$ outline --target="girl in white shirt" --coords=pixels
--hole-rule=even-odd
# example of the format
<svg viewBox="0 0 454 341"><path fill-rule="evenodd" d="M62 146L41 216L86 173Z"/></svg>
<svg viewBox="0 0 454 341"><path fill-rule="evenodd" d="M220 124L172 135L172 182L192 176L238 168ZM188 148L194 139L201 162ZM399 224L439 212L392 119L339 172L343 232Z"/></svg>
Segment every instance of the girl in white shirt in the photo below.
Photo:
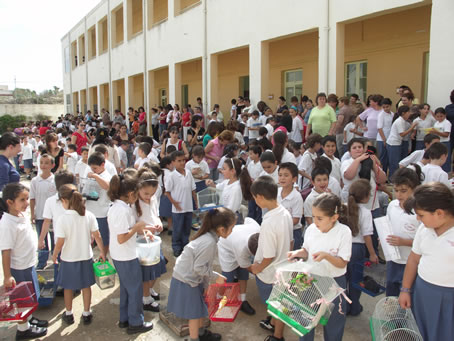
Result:
<svg viewBox="0 0 454 341"><path fill-rule="evenodd" d="M420 113L419 117L415 119L415 122L418 122L416 133L416 139L416 143L415 150L421 150L425 149L424 138L427 134L427 131L433 128L434 124L436 121L434 117L430 112L430 105L426 103L419 106L419 113Z"/></svg>
<svg viewBox="0 0 454 341"><path fill-rule="evenodd" d="M304 153L298 165L299 173L302 177L301 189L304 190L310 187L311 183L311 174L314 167L314 162L317 157L317 152L320 150L321 146L322 139L321 135L317 134L311 134L308 138L306 143L308 147Z"/></svg>
<svg viewBox="0 0 454 341"><path fill-rule="evenodd" d="M434 129L430 132L439 136L440 136L440 142L444 144L448 149L448 157L442 167L445 172L449 173L451 170L451 150L450 137L451 129L452 125L450 121L446 119L446 112L444 108L441 107L436 109L434 114L436 121L434 125Z"/></svg>
<svg viewBox="0 0 454 341"><path fill-rule="evenodd" d="M269 151L266 151L261 154L260 158L260 162L262 166L263 170L262 173L260 173L259 177L265 175L269 176L274 180L277 185L278 183L278 170L277 161L273 152Z"/></svg>
<svg viewBox="0 0 454 341"><path fill-rule="evenodd" d="M142 169L138 172L139 182L139 188L138 197L133 210L136 222L142 221L147 224L147 230L154 234L159 234L163 229L162 223L158 215L157 197L155 195L158 189L159 183L157 176L152 172L147 169ZM163 274L167 272L166 268L165 259L161 249L160 261L156 264L151 266L146 266L142 265L143 295L143 308L147 311L159 312L159 304L155 301L159 299L159 295L152 289L157 279Z"/></svg>
<svg viewBox="0 0 454 341"><path fill-rule="evenodd" d="M108 193L109 197L113 203L108 212L108 219L110 234L110 253L119 277L120 283L120 315L119 328L128 328L128 334L147 332L153 328L152 322L144 322L142 293L143 295L142 273L141 266L136 253L136 234L145 234L152 238L152 234L145 229L146 223L142 221L135 223L133 212L130 205L136 202L138 197L138 181L136 176L129 176L125 177L116 175L111 178Z"/></svg>
<svg viewBox="0 0 454 341"><path fill-rule="evenodd" d="M393 235L389 235L386 240L388 244L398 247L401 258L393 261L387 261L386 278L386 296L399 296L399 294L405 267L417 229L419 225L416 215L412 212L409 214L405 212L404 205L407 199L411 197L415 188L421 184L421 169L417 164L412 164L416 171L409 168L400 168L394 175L392 179L395 197L396 199L390 202L387 209L387 216L393 231Z"/></svg>
<svg viewBox="0 0 454 341"><path fill-rule="evenodd" d="M288 138L286 134L282 131L278 131L273 135L273 139L274 145L272 150L276 158L278 164L289 162L294 163L296 166L296 160L295 156L291 153L289 151L287 148L288 144Z"/></svg>
<svg viewBox="0 0 454 341"><path fill-rule="evenodd" d="M64 294L66 311L62 314L62 320L68 324L74 324L74 317L72 312L73 290L82 290L84 306L82 318L85 325L92 323L92 314L90 310L91 302L91 287L95 282L93 270L93 252L91 246L91 239L93 235L100 250L100 258L105 261L104 247L98 227L98 223L94 214L86 210L83 195L79 193L74 185L70 184L65 184L59 188L58 194L64 209L66 210L64 215L60 216L56 222L56 227L55 236L57 240L52 258L55 264L60 253L60 263L57 280L57 284L64 289Z"/></svg>
<svg viewBox="0 0 454 341"><path fill-rule="evenodd" d="M301 258L309 263L320 263L320 269L323 267L324 273L320 272L321 275L334 278L340 287L346 289L346 279L347 265L350 259L352 250L352 234L350 228L346 225L342 224L338 220L346 221L346 207L342 205L339 197L331 193L322 193L314 202L312 207L314 223L307 228L304 238L303 248L299 250L289 252L288 255L289 260L297 257ZM333 309L327 324L324 327L324 332L325 340L342 340L346 319L346 301L342 300L341 307L342 313L340 313L338 308ZM313 340L315 333L315 328L299 340L302 341ZM338 297L333 302L335 308L339 306L340 298Z"/></svg>
<svg viewBox="0 0 454 341"><path fill-rule="evenodd" d="M454 193L446 186L439 183L423 184L416 188L412 197L406 202L405 207L408 213L414 208L418 219L423 224L418 229L412 245L412 250L408 258L400 291L399 302L402 308L407 309L411 307L422 337L425 341L454 340L454 326L452 322L454 314L454 286Z"/></svg>
<svg viewBox="0 0 454 341"><path fill-rule="evenodd" d="M363 281L363 274L361 270L366 255L366 247L369 253L369 258L372 263L377 264L378 258L373 247L372 241L373 229L373 223L371 211L365 207L369 200L371 189L370 181L363 179L359 179L352 183L349 189L348 204L348 223L352 231L352 253L350 261L347 268L347 277L348 295L352 302L347 309L348 315L357 316L362 312L363 308L359 301L362 292L356 288L351 284Z"/></svg>
<svg viewBox="0 0 454 341"><path fill-rule="evenodd" d="M26 211L29 204L29 190L20 183L9 183L2 189L2 198L0 198L0 248L2 255L2 260L4 279L3 283L5 288L11 288L22 282L32 282L36 293L36 299L39 299L39 285L35 268L37 260L37 236L29 220L22 213ZM26 322L18 323L16 337L18 339L32 339L41 337L47 334L48 321L40 320L30 315Z"/></svg>

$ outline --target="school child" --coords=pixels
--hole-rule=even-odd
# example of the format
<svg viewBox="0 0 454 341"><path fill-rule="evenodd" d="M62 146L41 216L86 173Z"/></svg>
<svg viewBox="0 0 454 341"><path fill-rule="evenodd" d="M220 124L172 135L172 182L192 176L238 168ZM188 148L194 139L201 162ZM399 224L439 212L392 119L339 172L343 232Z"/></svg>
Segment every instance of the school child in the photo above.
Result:
<svg viewBox="0 0 454 341"><path fill-rule="evenodd" d="M399 162L399 167L406 167L411 164L414 163L418 163L422 161L424 154L431 145L436 142L440 142L440 137L434 134L428 133L430 134L425 135L424 138L423 142L424 146L424 149L418 149L416 150L408 156Z"/></svg>
<svg viewBox="0 0 454 341"><path fill-rule="evenodd" d="M277 121L275 117L271 116L271 117L266 119L266 124L264 124L264 126L268 131L267 138L270 139L271 139L272 136L277 125ZM264 112L271 111L271 110L272 109L268 108ZM272 115L271 113L270 115Z"/></svg>
<svg viewBox="0 0 454 341"><path fill-rule="evenodd" d="M174 163L175 169L169 176L165 178L165 193L167 197L172 204L172 221L173 225L172 246L174 256L177 257L182 253L184 247L189 241L189 237L192 224L193 202L196 210L198 206L195 189L196 189L194 179L191 173L185 170L185 155L183 151L176 151L172 154L175 159Z"/></svg>
<svg viewBox="0 0 454 341"><path fill-rule="evenodd" d="M0 200L0 232L1 236L0 241L0 249L2 253L2 260L4 280L4 287L11 288L20 282L29 281L33 282L33 284L37 298L39 297L39 285L35 268L36 260L37 238L32 226L23 215L28 206L29 190L20 183L9 183L3 188L2 197ZM30 316L27 321L17 325L16 340L33 339L41 337L47 334L48 321L36 319L36 317Z"/></svg>
<svg viewBox="0 0 454 341"><path fill-rule="evenodd" d="M332 169L330 175L330 177L332 177L336 179L340 184L341 182L341 171L340 173L341 164L340 160L335 156L336 150L336 137L331 135L328 135L323 138L322 143L322 148L324 152L321 157L325 157L329 159L332 165Z"/></svg>
<svg viewBox="0 0 454 341"><path fill-rule="evenodd" d="M259 137L259 132L258 134L259 129L262 125L262 123L259 118L259 111L255 110L251 113L251 115L248 119L246 125L248 130L249 142L251 142L255 140Z"/></svg>
<svg viewBox="0 0 454 341"><path fill-rule="evenodd" d="M145 222L149 231L154 234L158 234L163 231L162 223L158 216L157 207L157 201L155 194L159 186L159 182L157 176L147 169L140 169L138 175L139 182L138 185L139 189L138 193L138 197L133 210L136 222L142 221ZM153 290L154 295L152 295L152 289L157 279L163 274L167 272L166 268L165 259L161 249L160 263L150 266L141 266L142 271L143 289L143 310L148 311L159 312L159 304L155 301L159 299L159 295Z"/></svg>
<svg viewBox="0 0 454 341"><path fill-rule="evenodd" d="M299 257L311 264L321 263L326 270L322 275L334 278L338 285L345 290L346 286L346 276L347 265L351 257L352 247L352 234L350 228L341 222L347 220L345 216L346 209L337 196L331 193L324 193L317 198L313 204L313 215L318 218L306 230L302 249L290 252L288 255L289 260ZM335 307L330 316L327 324L323 327L325 340L342 340L346 318L346 300L337 297L333 302ZM314 329L299 340L303 341L314 340L315 329ZM339 312L339 304L341 308Z"/></svg>
<svg viewBox="0 0 454 341"><path fill-rule="evenodd" d="M168 177L169 179L171 172L175 169L174 164L175 158L171 156L167 156L161 159L160 168L162 169L162 173L160 181L162 192L160 200L159 209L159 217L167 219L167 224L168 234L171 235L172 233L172 205L169 199L165 193L166 192L165 187L165 182Z"/></svg>
<svg viewBox="0 0 454 341"><path fill-rule="evenodd" d="M77 182L78 183L80 182L80 178L84 176L87 171L88 165L88 160L89 148L85 146L81 148L81 158L77 163L75 167L74 175L76 176Z"/></svg>
<svg viewBox="0 0 454 341"><path fill-rule="evenodd" d="M28 142L28 138L24 137L22 140L21 151L22 155L22 159L24 166L24 170L27 176L27 179L31 180L31 172L33 168L33 146Z"/></svg>
<svg viewBox="0 0 454 341"><path fill-rule="evenodd" d="M138 169L142 168L143 164L147 162L152 161L151 160L148 156L151 152L152 151L152 147L149 143L145 142L143 142L139 144L138 149L138 157L135 162L134 164L134 168ZM155 160L153 160L153 161L157 161Z"/></svg>
<svg viewBox="0 0 454 341"><path fill-rule="evenodd" d="M259 136L256 141L260 147L261 146L263 149L264 150L271 150L273 147L273 145L267 137L268 133L268 130L264 127L260 127L258 132L259 134Z"/></svg>
<svg viewBox="0 0 454 341"><path fill-rule="evenodd" d="M405 123L411 115L410 107L403 105L398 108L398 111L395 116L395 119L392 125L390 133L386 142L386 146L388 154L389 172L389 177L391 177L398 168L399 161L402 159L402 148L404 148L402 144L402 138L412 133L413 129L417 126L417 122L413 122L407 130Z"/></svg>
<svg viewBox="0 0 454 341"><path fill-rule="evenodd" d="M304 153L299 164L298 165L299 173L302 177L302 181L300 185L302 190L309 188L311 181L311 175L313 168L313 163L317 157L317 153L321 147L322 138L319 134L311 134L308 138L306 143L308 148Z"/></svg>
<svg viewBox="0 0 454 341"><path fill-rule="evenodd" d="M451 148L450 139L451 127L452 125L450 121L446 119L446 113L445 109L440 107L436 109L434 114L436 121L434 124L433 129L429 132L440 136L440 142L446 146L447 150L447 158L445 162L442 166L443 170L448 173L451 171Z"/></svg>
<svg viewBox="0 0 454 341"><path fill-rule="evenodd" d="M126 169L128 166L128 162L127 151L129 150L130 146L130 145L129 141L123 140L120 143L120 145L117 150L118 150L118 153L122 170Z"/></svg>
<svg viewBox="0 0 454 341"><path fill-rule="evenodd" d="M105 170L111 175L109 176L117 175L117 170L115 166L112 162L108 160L109 156L109 154L107 146L103 144L98 144L97 146L96 144L94 151L100 153L104 156L104 161L105 159L104 166Z"/></svg>
<svg viewBox="0 0 454 341"><path fill-rule="evenodd" d="M93 252L91 246L91 240L93 235L100 251L100 258L105 262L105 257L102 240L98 229L98 225L95 216L90 212L86 210L82 194L78 192L75 186L71 184L67 184L60 187L58 192L61 203L66 211L56 222L56 243L52 258L54 263L57 263L57 259L60 253L60 262L57 280L57 285L64 289L64 298L66 311L62 314L62 320L67 324L74 324L74 316L72 310L73 290L82 290L84 309L81 317L85 326L92 322L93 316L90 310L91 302L91 287L95 282L93 270Z"/></svg>
<svg viewBox="0 0 454 341"><path fill-rule="evenodd" d="M258 146L253 146L249 148L249 162L247 165L248 172L250 176L252 181L258 178L263 171L264 171L260 160L262 153L262 149ZM251 199L252 200L248 200L248 217L249 217L255 220L260 224L262 219L262 213L260 207L256 204L255 200Z"/></svg>
<svg viewBox="0 0 454 341"><path fill-rule="evenodd" d="M454 272L452 268L454 261L454 249L452 241L454 240L454 194L448 187L439 183L421 185L415 189L412 199L408 200L405 205L407 212L414 209L418 219L423 224L417 231L412 246L412 250L408 258L400 291L399 302L402 308L407 309L411 307L422 337L425 341L454 340L454 326L451 322L453 317L453 306L450 302L454 301Z"/></svg>
<svg viewBox="0 0 454 341"><path fill-rule="evenodd" d="M262 176L267 175L271 177L277 185L278 183L278 168L276 159L274 153L270 151L266 151L261 154L260 158L260 162L263 169L259 176Z"/></svg>
<svg viewBox="0 0 454 341"><path fill-rule="evenodd" d="M304 202L304 215L307 227L313 223L313 215L312 208L313 204L319 195L323 193L328 192L329 176L329 171L325 168L314 168L311 175L312 179L311 182L313 186L311 191Z"/></svg>
<svg viewBox="0 0 454 341"><path fill-rule="evenodd" d="M219 175L217 180L215 182L220 183L224 181L223 168L224 163L227 158L235 158L239 155L240 148L238 144L232 143L226 145L223 152L223 155L218 164L217 169Z"/></svg>
<svg viewBox="0 0 454 341"><path fill-rule="evenodd" d="M147 332L153 328L153 323L144 321L142 296L143 292L142 275L141 266L136 253L136 234L143 234L152 237L150 231L144 230L146 223L142 221L135 223L133 211L130 205L135 203L137 199L138 185L137 177L126 177L115 175L110 181L108 192L109 199L113 202L112 206L108 209L107 220L110 232L109 242L110 246L110 253L120 281L120 311L119 328L127 328L127 334Z"/></svg>
<svg viewBox="0 0 454 341"><path fill-rule="evenodd" d="M378 264L378 258L372 243L373 227L373 221L371 211L364 206L368 203L371 190L371 186L369 181L365 179L358 179L349 186L348 207L348 224L351 230L352 236L352 249L351 258L347 268L347 288L348 295L352 302L347 307L347 315L356 316L362 312L363 308L360 302L361 291L353 287L352 283L362 281L363 275L362 271L355 269L357 263L363 263L366 256L366 249L368 250L370 263Z"/></svg>
<svg viewBox="0 0 454 341"><path fill-rule="evenodd" d="M300 147L301 145L302 144L298 144L291 140L289 141L288 150L295 156L296 164L297 165L298 165L300 161L302 156Z"/></svg>
<svg viewBox="0 0 454 341"><path fill-rule="evenodd" d="M79 160L77 152L77 146L74 144L69 144L67 148L68 148L68 152L64 152L66 153L63 155L67 156L67 168L71 173L75 174L75 171L78 160Z"/></svg>
<svg viewBox="0 0 454 341"><path fill-rule="evenodd" d="M289 110L289 113L292 118L292 130L289 134L289 139L290 139L297 143L302 143L303 141L303 136L305 136L304 126L303 123L302 119L298 116L298 110L295 106L291 106Z"/></svg>
<svg viewBox="0 0 454 341"><path fill-rule="evenodd" d="M243 113L245 114L241 114L240 119L240 130L242 126L241 123L242 123L244 127L243 132L243 138L246 145L250 144L249 143L249 136L248 121L249 117L247 113Z"/></svg>
<svg viewBox="0 0 454 341"><path fill-rule="evenodd" d="M196 192L200 192L202 190L206 188L205 180L209 178L210 170L209 172L209 167L207 163L204 159L205 154L204 150L202 146L195 146L192 150L192 159L187 162L185 166L186 170L190 172L194 179L196 186Z"/></svg>
<svg viewBox="0 0 454 341"><path fill-rule="evenodd" d="M179 151L183 151L186 159L189 159L189 152L184 141L180 139L179 138L179 132L178 127L174 126L169 129L169 138L165 139L163 143L162 142L160 157L162 158L166 155L167 147L170 146L175 146L176 150Z"/></svg>
<svg viewBox="0 0 454 341"><path fill-rule="evenodd" d="M294 163L288 162L286 163L281 163L279 167L279 184L277 200L279 204L286 208L292 217L293 225L293 236L294 244L292 249L300 249L302 244L302 228L301 219L303 215L303 199L300 193L294 186L298 179L298 168Z"/></svg>
<svg viewBox="0 0 454 341"><path fill-rule="evenodd" d="M386 147L386 142L389 136L391 129L393 121L394 114L391 110L392 101L388 98L382 99L382 108L383 110L379 113L377 123L377 135L376 139L377 143L377 147L380 163L382 164L382 168L385 173L387 173L388 167L388 159L389 159Z"/></svg>
<svg viewBox="0 0 454 341"><path fill-rule="evenodd" d="M276 158L277 164L290 162L295 164L296 166L296 161L295 157L292 153L291 154L287 148L288 144L288 139L287 134L282 131L277 131L273 136L274 145L272 150Z"/></svg>
<svg viewBox="0 0 454 341"><path fill-rule="evenodd" d="M395 234L387 237L386 242L394 246L398 247L401 258L393 261L387 261L386 292L386 296L399 296L400 288L402 284L402 280L406 263L411 251L411 247L417 230L420 224L417 220L416 216L413 211L409 214L405 211L404 206L405 202L411 197L415 188L421 184L421 170L418 165L413 165L417 171L407 168L402 168L396 171L392 180L394 191L396 199L390 202L387 209L387 216Z"/></svg>
<svg viewBox="0 0 454 341"><path fill-rule="evenodd" d="M208 315L207 307L203 295L204 291L207 287L210 280L214 275L212 268L216 253L216 245L219 237L227 238L231 232L236 220L236 215L231 211L222 207L209 210L204 217L202 226L193 238L184 248L181 256L177 258L173 271L169 294L167 310L175 314L177 317L189 320L189 335L191 341L216 341L221 340L221 335L212 332L204 328L202 319ZM226 278L218 276L215 283L223 284Z"/></svg>
<svg viewBox="0 0 454 341"><path fill-rule="evenodd" d="M86 200L86 206L87 210L93 213L96 217L99 229L103 242L105 254L107 255L109 248L109 230L107 215L111 203L107 192L112 176L105 167L105 157L99 152L93 152L88 159L88 168L84 178L93 179L89 182L93 185L90 191L95 191L98 195L98 200ZM91 192L86 194L91 195Z"/></svg>
<svg viewBox="0 0 454 341"><path fill-rule="evenodd" d="M265 304L271 293L273 285L275 281L275 264L276 264L286 259L287 254L290 250L293 237L293 222L290 213L281 205L277 202L278 187L275 181L268 176L261 176L251 185L251 192L259 207L267 211L263 217L260 232L257 251L253 263L248 270L256 276L256 282L261 300ZM284 340L283 336L284 326L283 322L270 318L260 321L260 326L267 330L274 330L273 335L269 336L269 340Z"/></svg>
<svg viewBox="0 0 454 341"><path fill-rule="evenodd" d="M40 160L41 156L47 153L46 149L44 145L40 145L38 148L36 159L37 175L39 175L41 174L40 165Z"/></svg>
<svg viewBox="0 0 454 341"><path fill-rule="evenodd" d="M424 139L427 134L427 131L434 126L436 120L430 112L430 105L426 103L418 106L419 112L419 116L413 121L418 122L417 130L413 134L414 137L416 134L416 143L415 150L420 150L425 149Z"/></svg>
<svg viewBox="0 0 454 341"><path fill-rule="evenodd" d="M48 198L56 194L56 189L54 181L54 174L50 172L54 165L54 158L48 154L44 154L40 159L40 164L41 174L32 179L30 185L30 210L31 222L35 224L38 237L41 233L44 220L43 215L45 203ZM39 253L37 269L42 269L46 266L49 254L49 248L46 242L46 251Z"/></svg>
<svg viewBox="0 0 454 341"><path fill-rule="evenodd" d="M328 157L322 156L319 157L314 160L314 169L317 168L323 168L327 170L328 171L330 175L329 174L328 190L332 193L340 197L341 197L341 191L342 191L340 183L331 175L333 171L333 167L331 161Z"/></svg>
<svg viewBox="0 0 454 341"><path fill-rule="evenodd" d="M248 268L252 265L252 260L257 250L260 225L254 220L250 218L246 218L244 224L236 225L233 229L231 234L226 238L219 238L218 247L219 262L222 270L222 275L226 277L228 283L234 282L236 277L240 286L240 293L239 298L242 302L240 310L249 315L255 315L255 309L251 307L249 303L246 299L247 283L249 276Z"/></svg>
<svg viewBox="0 0 454 341"><path fill-rule="evenodd" d="M446 162L447 157L448 149L445 145L439 142L435 142L428 148L427 152L430 162L421 169L424 175L424 179L423 182L424 184L432 182L440 182L450 187L451 185L448 179L448 174L442 169L442 165Z"/></svg>
<svg viewBox="0 0 454 341"><path fill-rule="evenodd" d="M363 137L364 133L362 128L361 121L359 115L352 115L350 118L349 122L347 124L344 128L343 135L344 135L343 142L343 151L347 150L347 146L351 139L355 138L356 137ZM344 154L345 156L345 151Z"/></svg>

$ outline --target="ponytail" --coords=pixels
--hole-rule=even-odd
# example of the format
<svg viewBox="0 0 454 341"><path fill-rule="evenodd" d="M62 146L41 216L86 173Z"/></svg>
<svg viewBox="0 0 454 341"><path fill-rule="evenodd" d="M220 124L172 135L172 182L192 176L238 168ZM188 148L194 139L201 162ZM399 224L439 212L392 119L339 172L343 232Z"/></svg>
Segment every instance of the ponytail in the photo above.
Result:
<svg viewBox="0 0 454 341"><path fill-rule="evenodd" d="M354 196L351 194L349 194L348 199L348 224L346 224L350 227L352 234L352 236L357 236L359 233L359 207L356 201Z"/></svg>
<svg viewBox="0 0 454 341"><path fill-rule="evenodd" d="M231 169L234 169L236 177L239 179L242 192L242 194L245 200L252 200L252 195L250 189L252 184L252 180L246 167L244 167L241 161L237 158L227 158L224 163Z"/></svg>
<svg viewBox="0 0 454 341"><path fill-rule="evenodd" d="M138 189L138 181L136 177L125 177L121 175L114 175L111 179L109 186L108 192L107 193L111 201L114 201L126 196L131 192L136 192Z"/></svg>
<svg viewBox="0 0 454 341"><path fill-rule="evenodd" d="M0 198L0 219L6 211L7 214L9 212L9 208L7 202L9 200L13 201L16 200L19 195L24 191L29 191L27 187L26 187L22 184L18 182L16 183L10 183L6 185L3 189L2 194L2 198Z"/></svg>
<svg viewBox="0 0 454 341"><path fill-rule="evenodd" d="M235 224L237 218L234 212L229 209L222 207L218 207L220 208L215 208L210 210L204 215L202 225L199 230L191 240L194 240L207 233L211 231L215 232L218 228L222 227L227 228Z"/></svg>
<svg viewBox="0 0 454 341"><path fill-rule="evenodd" d="M410 108L408 106L404 105L403 105L399 107L397 112L395 114L393 118L393 123L396 120L405 113L410 111Z"/></svg>
<svg viewBox="0 0 454 341"><path fill-rule="evenodd" d="M287 136L284 132L280 131L278 131L273 135L273 139L274 145L272 150L276 158L276 160L280 165L282 158L285 148L285 146L287 142Z"/></svg>
<svg viewBox="0 0 454 341"><path fill-rule="evenodd" d="M347 217L347 224L350 228L353 236L357 236L360 232L359 215L360 207L359 209L359 204L365 201L370 195L371 189L370 181L363 179L359 179L352 183L349 189L348 204Z"/></svg>
<svg viewBox="0 0 454 341"><path fill-rule="evenodd" d="M74 210L81 216L85 216L86 209L83 197L81 193L77 191L76 187L72 184L65 184L60 187L58 191L60 201L62 199L68 200L69 204L69 208Z"/></svg>

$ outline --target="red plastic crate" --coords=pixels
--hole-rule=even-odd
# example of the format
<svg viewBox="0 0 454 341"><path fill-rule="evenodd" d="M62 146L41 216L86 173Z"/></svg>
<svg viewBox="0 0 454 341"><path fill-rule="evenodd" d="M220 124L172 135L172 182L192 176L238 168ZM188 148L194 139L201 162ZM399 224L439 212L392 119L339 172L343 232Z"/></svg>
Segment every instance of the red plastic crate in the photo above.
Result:
<svg viewBox="0 0 454 341"><path fill-rule="evenodd" d="M17 322L24 321L38 308L38 304L35 291L32 282L21 282L13 288L9 288L7 289L2 286L0 288L0 321L8 321L12 322L17 321Z"/></svg>
<svg viewBox="0 0 454 341"><path fill-rule="evenodd" d="M223 284L211 284L208 289L205 298L207 305L210 320L216 322L233 322L238 314L242 303L239 298L240 292L240 288L239 283L227 283Z"/></svg>

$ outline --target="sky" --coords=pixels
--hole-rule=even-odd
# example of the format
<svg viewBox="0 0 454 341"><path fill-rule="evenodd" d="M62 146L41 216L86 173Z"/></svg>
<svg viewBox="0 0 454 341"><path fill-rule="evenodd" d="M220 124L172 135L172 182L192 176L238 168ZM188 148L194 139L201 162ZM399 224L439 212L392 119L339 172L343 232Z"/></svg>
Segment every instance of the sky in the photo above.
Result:
<svg viewBox="0 0 454 341"><path fill-rule="evenodd" d="M0 85L8 85L10 90L14 90L14 78L16 78L16 87L21 88L26 88L40 92L46 89L53 89L54 85L63 88L63 75L61 38L100 2L100 0L0 0Z"/></svg>

